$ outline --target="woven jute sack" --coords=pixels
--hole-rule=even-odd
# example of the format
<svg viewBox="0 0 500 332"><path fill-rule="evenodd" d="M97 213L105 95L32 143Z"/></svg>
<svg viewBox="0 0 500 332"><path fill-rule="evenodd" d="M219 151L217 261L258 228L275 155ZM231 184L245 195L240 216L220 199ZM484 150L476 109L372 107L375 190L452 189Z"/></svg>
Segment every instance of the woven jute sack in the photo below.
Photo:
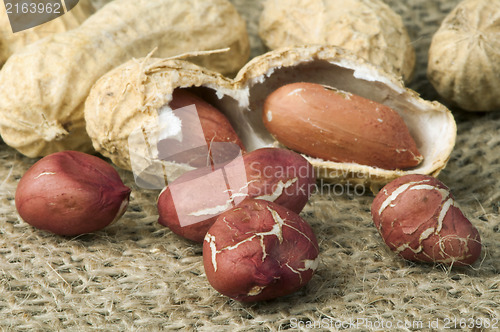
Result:
<svg viewBox="0 0 500 332"><path fill-rule="evenodd" d="M287 330L410 331L455 328L466 330L500 327L498 299L500 280L500 249L500 171L500 114L465 113L452 108L458 127L457 142L448 164L438 177L450 188L463 211L480 232L483 248L481 259L471 267L452 269L435 265L410 263L394 255L384 244L371 220L370 209L374 196L367 188L330 184L320 185L301 215L314 228L320 247L320 263L316 273L307 286L294 294L268 302L244 304L233 301L211 289L204 273L201 246L182 239L157 223L156 199L159 191L141 189L135 183L131 172L118 170L125 184L133 189L129 209L118 222L101 231L72 238L59 237L33 228L21 221L15 209L14 196L18 180L36 160L24 157L4 144L0 144L0 293L0 329L8 331L100 330L113 331L157 330L198 331L276 331ZM428 49L433 34L444 17L459 2L455 0L413 0L407 1L385 0L388 5L402 17L416 51L415 79L408 85L429 100L438 98L425 75ZM251 37L252 57L267 52L257 33L262 1L232 0L245 19Z"/></svg>

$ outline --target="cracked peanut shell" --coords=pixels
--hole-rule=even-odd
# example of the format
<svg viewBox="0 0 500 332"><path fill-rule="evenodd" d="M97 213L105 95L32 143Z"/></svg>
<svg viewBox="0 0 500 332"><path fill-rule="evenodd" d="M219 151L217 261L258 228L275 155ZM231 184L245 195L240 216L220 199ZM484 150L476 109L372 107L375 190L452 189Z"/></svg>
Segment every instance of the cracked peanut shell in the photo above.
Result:
<svg viewBox="0 0 500 332"><path fill-rule="evenodd" d="M265 127L262 118L263 107L266 97L278 88L289 83L302 82L319 83L351 93L388 106L398 113L405 123L423 159L418 166L404 170L390 170L348 162L335 162L312 157L305 153L301 154L315 167L317 177L332 182L370 185L374 190L396 178L406 174L429 174L435 176L445 167L456 140L456 124L450 111L440 103L423 100L415 91L406 88L401 80L338 46L303 46L272 51L255 58L242 68L234 80L229 79L215 73L181 60L146 59L128 62L105 75L95 84L86 104L87 129L97 150L109 157L119 166L131 170L131 164L127 139L134 128L158 120L158 114L167 109L173 90L177 88L188 88L204 98L226 115L249 152L261 147L281 146ZM182 174L182 165L169 164L167 173L173 174L177 170Z"/></svg>

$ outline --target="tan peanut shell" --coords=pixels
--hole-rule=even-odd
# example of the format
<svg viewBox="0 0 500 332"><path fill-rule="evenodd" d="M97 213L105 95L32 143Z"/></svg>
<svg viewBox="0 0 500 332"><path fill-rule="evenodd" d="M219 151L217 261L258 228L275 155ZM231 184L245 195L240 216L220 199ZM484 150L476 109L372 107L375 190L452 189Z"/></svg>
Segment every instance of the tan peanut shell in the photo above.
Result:
<svg viewBox="0 0 500 332"><path fill-rule="evenodd" d="M106 5L77 28L67 32L53 35L27 47L10 57L0 73L0 132L4 141L25 155L32 157L46 155L55 151L67 149L86 151L92 150L91 142L85 130L83 107L91 87L99 77L120 64L135 57L143 57L155 49L157 56L166 57L192 51L219 49L229 47L229 51L200 57L196 59L205 66L228 72L234 72L245 63L249 53L248 38L243 20L227 0L115 0Z"/></svg>
<svg viewBox="0 0 500 332"><path fill-rule="evenodd" d="M433 37L430 48L427 75L430 81L440 95L460 108L470 111L485 111L500 110L500 2L487 0L465 0L460 3L444 20L439 29Z"/></svg>
<svg viewBox="0 0 500 332"><path fill-rule="evenodd" d="M403 77L405 81L410 81L413 75L415 64L415 53L408 34L401 17L397 14L387 5L379 0L269 0L265 2L259 25L259 33L265 44L271 49L276 49L281 47L311 44L331 44L345 48L387 71Z"/></svg>
<svg viewBox="0 0 500 332"><path fill-rule="evenodd" d="M234 82L235 87L251 97L245 102L251 107L251 112L242 112L251 124L252 132L239 134L249 150L262 145L276 144L275 140L265 129L262 123L262 107L266 96L278 87L292 82L303 81L319 83L352 93L388 106L397 112L404 120L424 159L417 167L407 170L389 170L352 163L338 163L310 157L304 154L317 170L317 177L328 181L370 184L374 191L380 185L406 174L427 174L436 176L446 165L456 140L456 123L450 111L440 103L427 101L423 99L414 91L405 87L401 80L345 50L334 46L304 46L273 51L254 59L241 69Z"/></svg>
<svg viewBox="0 0 500 332"><path fill-rule="evenodd" d="M68 31L77 27L91 15L96 11L90 0L79 0L78 4L68 12L61 16L55 19L35 27L25 30L13 33L3 0L0 6L0 67L4 64L8 57L25 46L40 39L56 33Z"/></svg>
<svg viewBox="0 0 500 332"><path fill-rule="evenodd" d="M135 166L144 169L149 167L153 169L162 168L157 159L158 154L156 138L160 130L157 126L159 111L163 106L167 108L175 88L207 86L219 90L222 96L227 91L231 91L230 81L222 75L183 60L165 60L153 58L146 58L139 60L131 60L114 69L99 79L93 87L85 104L85 118L88 132L96 151L111 159L113 163L122 168L132 170L130 154L145 157ZM145 146L137 145L129 145L129 136L139 127L149 135L150 145L153 149L152 154L153 158L147 158L150 154ZM168 164L165 169L170 181L182 172L194 168L188 165L182 165Z"/></svg>
<svg viewBox="0 0 500 332"><path fill-rule="evenodd" d="M136 127L157 119L159 110L169 102L173 89L180 87L197 87L192 90L199 93L227 116L248 151L267 146L278 146L277 142L266 129L262 120L262 110L264 101L268 95L279 87L292 82L316 82L340 89L389 106L402 117L421 154L424 158L421 164L408 170L389 170L352 163L326 161L303 154L316 169L316 176L329 181L371 184L375 188L405 174L418 173L436 175L445 167L455 142L456 134L456 124L450 111L440 103L423 100L417 93L404 87L400 80L343 49L332 46L303 46L272 51L250 61L233 80L181 60L167 60L149 59L128 62L105 75L94 86L85 105L85 115L87 119L87 128L96 149L113 160L120 167L131 169L127 138ZM184 165L169 165L172 175Z"/></svg>

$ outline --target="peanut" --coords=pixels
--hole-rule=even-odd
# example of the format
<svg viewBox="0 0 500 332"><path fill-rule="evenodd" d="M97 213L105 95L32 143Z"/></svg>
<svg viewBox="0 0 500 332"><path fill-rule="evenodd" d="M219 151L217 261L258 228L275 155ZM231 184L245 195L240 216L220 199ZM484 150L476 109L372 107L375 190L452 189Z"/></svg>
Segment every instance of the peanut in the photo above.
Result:
<svg viewBox="0 0 500 332"><path fill-rule="evenodd" d="M216 149L211 148L214 142L223 142L232 143L238 146L243 153L245 152L245 147L237 135L228 119L220 111L200 97L192 93L185 89L175 89L172 96L172 100L168 105L174 110L191 105L196 107L197 119L184 119L182 122L182 134L183 138L181 142L171 139L159 141L158 146L158 151L169 150L176 148L172 145L182 146L186 146L189 140L196 136L193 132L197 128L193 128L195 123L200 122L206 144L198 149L193 149L180 153L175 154L172 158L179 163L185 163L194 167L210 166L210 158L214 162L221 163L234 157L232 150ZM206 147L208 147L208 156Z"/></svg>
<svg viewBox="0 0 500 332"><path fill-rule="evenodd" d="M285 207L296 213L300 213L310 197L315 182L314 169L302 156L290 150L273 148L263 148L248 153L242 157L242 164L233 163L225 167L228 182L226 186L222 177L209 167L188 172L182 175L166 187L161 193L158 200L159 223L168 227L175 233L185 238L201 243L207 231L221 213L237 205L246 197L270 201Z"/></svg>
<svg viewBox="0 0 500 332"><path fill-rule="evenodd" d="M203 246L203 261L207 278L211 285L220 293L236 300L246 302L267 300L293 293L309 282L318 266L318 258L319 250L317 241L312 229L301 217L289 210L274 203L261 200L247 199L238 206L219 216L206 235Z"/></svg>
<svg viewBox="0 0 500 332"><path fill-rule="evenodd" d="M371 209L373 220L384 241L391 250L408 260L424 262L432 262L453 265L464 265L471 264L479 258L481 251L481 244L479 232L463 214L457 205L449 189L438 180L430 176L416 174L403 176L387 184L376 196Z"/></svg>
<svg viewBox="0 0 500 332"><path fill-rule="evenodd" d="M347 92L313 83L293 83L280 87L267 97L263 109L263 118L264 124L269 131L279 142L292 149L312 157L331 161L356 163L390 170L410 168L418 165L423 159L406 125L397 112L384 105Z"/></svg>
<svg viewBox="0 0 500 332"><path fill-rule="evenodd" d="M15 196L16 207L22 219L33 226L56 234L70 236L97 231L120 218L124 213L128 205L131 190L124 185L115 169L105 161L97 157L76 151L63 151L46 156L34 164L23 176L19 182Z"/></svg>

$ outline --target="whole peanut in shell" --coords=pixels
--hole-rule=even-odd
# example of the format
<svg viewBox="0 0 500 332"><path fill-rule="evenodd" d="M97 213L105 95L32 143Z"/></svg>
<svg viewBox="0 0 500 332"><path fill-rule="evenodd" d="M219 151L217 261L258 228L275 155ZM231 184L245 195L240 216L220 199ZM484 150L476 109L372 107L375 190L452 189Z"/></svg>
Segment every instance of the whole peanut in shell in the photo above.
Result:
<svg viewBox="0 0 500 332"><path fill-rule="evenodd" d="M318 266L318 258L319 250L316 238L312 229L302 218L293 212L272 202L255 199L247 199L236 207L220 215L206 235L203 247L203 261L207 278L211 285L220 293L236 300L246 302L267 300L293 293L309 282Z"/></svg>
<svg viewBox="0 0 500 332"><path fill-rule="evenodd" d="M19 182L16 190L15 199L16 207L19 214L24 221L33 226L56 234L70 236L97 231L117 220L124 214L128 205L131 190L124 185L117 172L111 165L98 157L75 151L62 151L45 157L36 162L23 176Z"/></svg>
<svg viewBox="0 0 500 332"><path fill-rule="evenodd" d="M389 170L410 168L418 165L423 159L405 123L398 113L387 106L353 94L333 88L314 83L306 83L302 82L284 85L273 92L267 97L264 104L262 117L266 127L277 140L289 148L315 158L338 162L348 162L377 167Z"/></svg>
<svg viewBox="0 0 500 332"><path fill-rule="evenodd" d="M285 207L298 214L306 204L314 188L315 180L314 170L312 166L305 158L290 150L275 148L263 148L247 153L242 157L243 168L236 164L226 166L225 171L230 176L227 187L210 167L193 170L185 173L168 185L160 194L158 200L159 223L170 228L173 232L185 238L201 243L210 227L221 213L235 206L246 197L270 201Z"/></svg>
<svg viewBox="0 0 500 332"><path fill-rule="evenodd" d="M352 52L387 72L402 76L406 82L411 80L415 66L415 53L409 36L402 18L383 1L377 0L268 0L263 2L263 9L259 24L259 34L265 44L271 49L277 49L287 46L310 45L335 45Z"/></svg>
<svg viewBox="0 0 500 332"><path fill-rule="evenodd" d="M442 263L452 265L466 265L471 264L477 260L481 252L481 242L479 232L463 214L457 205L449 189L438 180L430 176L417 174L404 176L387 184L376 196L371 208L373 221L384 241L390 249L405 259L413 261Z"/></svg>
<svg viewBox="0 0 500 332"><path fill-rule="evenodd" d="M499 51L500 47L500 2L487 0L463 0L445 17L440 26L433 36L428 55L427 77L440 96L455 106L468 111L500 111L500 55Z"/></svg>
<svg viewBox="0 0 500 332"><path fill-rule="evenodd" d="M63 33L55 34L27 46L9 58L0 72L0 133L5 143L29 157L43 156L62 150L92 151L92 144L85 127L84 104L92 86L103 75L117 66L133 58L144 57L154 51L154 56L169 57L185 53L230 48L228 52L199 56L194 60L213 69L229 72L234 72L245 63L249 53L248 40L244 22L230 2L226 0L115 0L104 6L77 28ZM135 77L139 82L143 77ZM108 131L100 134L106 136Z"/></svg>

